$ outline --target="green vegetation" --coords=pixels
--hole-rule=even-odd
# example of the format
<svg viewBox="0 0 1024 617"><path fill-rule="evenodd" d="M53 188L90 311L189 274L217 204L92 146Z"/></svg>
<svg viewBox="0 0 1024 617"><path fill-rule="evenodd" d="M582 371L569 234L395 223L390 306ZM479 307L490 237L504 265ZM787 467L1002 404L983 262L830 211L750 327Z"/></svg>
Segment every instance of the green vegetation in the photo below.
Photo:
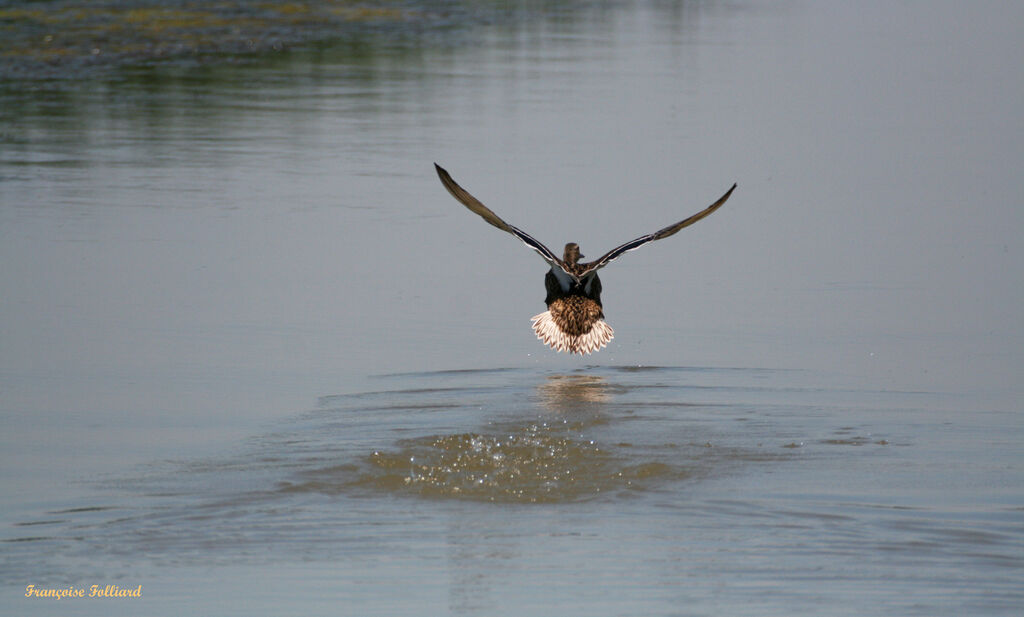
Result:
<svg viewBox="0 0 1024 617"><path fill-rule="evenodd" d="M395 28L431 19L430 13L410 5L378 0L371 2L335 0L277 2L270 0L181 0L177 2L155 2L151 0L91 1L81 0L50 0L0 3L0 39L6 42L0 50L0 79L42 79L75 77L119 66L165 62L205 63L250 58L303 45L376 29Z"/></svg>

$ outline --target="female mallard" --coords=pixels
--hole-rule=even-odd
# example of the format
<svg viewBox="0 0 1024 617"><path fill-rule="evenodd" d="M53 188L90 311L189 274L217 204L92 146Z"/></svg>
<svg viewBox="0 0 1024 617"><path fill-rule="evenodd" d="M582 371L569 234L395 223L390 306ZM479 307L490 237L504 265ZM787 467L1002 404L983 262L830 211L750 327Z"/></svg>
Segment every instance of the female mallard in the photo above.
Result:
<svg viewBox="0 0 1024 617"><path fill-rule="evenodd" d="M545 246L521 230L508 224L455 182L447 172L435 163L435 168L442 183L457 200L490 224L517 237L544 258L552 266L545 277L547 311L532 317L533 328L538 338L555 350L587 355L604 347L613 337L613 329L605 322L600 298L601 284L597 271L624 253L638 248L650 242L670 236L709 215L725 203L735 188L736 183L717 201L704 210L668 227L618 246L595 261L584 263L578 261L584 257L576 243L566 243L561 260Z"/></svg>

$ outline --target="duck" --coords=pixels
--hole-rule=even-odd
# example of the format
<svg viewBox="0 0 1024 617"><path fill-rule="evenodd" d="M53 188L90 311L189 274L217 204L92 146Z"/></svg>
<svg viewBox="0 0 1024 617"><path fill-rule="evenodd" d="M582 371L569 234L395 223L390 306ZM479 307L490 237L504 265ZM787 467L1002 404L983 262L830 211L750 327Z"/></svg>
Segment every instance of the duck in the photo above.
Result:
<svg viewBox="0 0 1024 617"><path fill-rule="evenodd" d="M533 237L520 229L507 223L457 183L445 169L434 162L435 169L442 184L457 201L491 225L514 236L540 255L550 266L544 280L546 293L545 302L547 310L531 318L532 328L538 339L555 351L583 355L598 351L608 345L614 336L614 330L605 320L601 298L602 286L598 271L622 255L654 241L668 237L712 214L726 202L737 187L736 182L716 201L706 208L678 222L615 247L594 261L583 262L584 256L577 242L566 243L560 257Z"/></svg>

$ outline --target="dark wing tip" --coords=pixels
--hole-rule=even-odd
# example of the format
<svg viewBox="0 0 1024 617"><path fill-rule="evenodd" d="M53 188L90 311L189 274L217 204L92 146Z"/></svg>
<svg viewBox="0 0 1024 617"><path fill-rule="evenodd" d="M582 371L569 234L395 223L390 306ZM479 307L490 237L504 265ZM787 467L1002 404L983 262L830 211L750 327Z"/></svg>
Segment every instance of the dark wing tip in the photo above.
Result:
<svg viewBox="0 0 1024 617"><path fill-rule="evenodd" d="M508 224L467 191L455 182L446 170L435 162L434 166L442 183L451 195L471 211L480 216L489 224L513 235L540 254L548 263L553 265L561 263L557 256L541 243L521 230Z"/></svg>
<svg viewBox="0 0 1024 617"><path fill-rule="evenodd" d="M729 198L736 188L737 188L738 184L734 182L733 184L726 192L712 207L717 209L717 207L723 205Z"/></svg>
<svg viewBox="0 0 1024 617"><path fill-rule="evenodd" d="M714 207L722 205L731 195L738 186L738 184L734 182L728 190L710 207L714 208Z"/></svg>

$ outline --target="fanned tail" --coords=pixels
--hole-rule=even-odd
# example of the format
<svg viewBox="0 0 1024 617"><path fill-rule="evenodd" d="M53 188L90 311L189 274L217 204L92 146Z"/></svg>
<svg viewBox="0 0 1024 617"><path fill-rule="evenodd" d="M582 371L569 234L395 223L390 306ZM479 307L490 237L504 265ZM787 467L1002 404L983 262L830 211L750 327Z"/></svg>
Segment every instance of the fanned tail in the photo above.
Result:
<svg viewBox="0 0 1024 617"><path fill-rule="evenodd" d="M582 355L595 352L606 346L612 339L614 335L613 328L602 319L594 321L589 331L578 335L567 334L558 325L548 310L531 318L533 329L539 339L554 350L561 352L576 353Z"/></svg>

